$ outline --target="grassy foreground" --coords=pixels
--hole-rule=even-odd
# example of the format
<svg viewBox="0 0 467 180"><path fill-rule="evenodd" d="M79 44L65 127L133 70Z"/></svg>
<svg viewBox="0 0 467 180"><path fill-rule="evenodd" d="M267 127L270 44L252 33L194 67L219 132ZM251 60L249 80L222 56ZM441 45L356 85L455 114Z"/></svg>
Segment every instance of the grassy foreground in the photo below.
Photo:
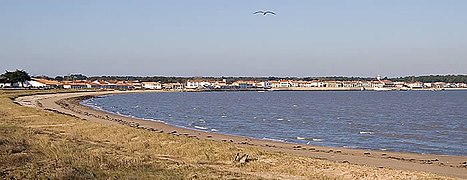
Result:
<svg viewBox="0 0 467 180"><path fill-rule="evenodd" d="M411 179L415 178L426 179L444 179L444 177L422 172L414 172L376 168L340 163L334 163L322 160L279 153L270 152L257 148L246 148L227 143L202 140L152 132L120 125L109 126L68 116L21 106L14 104L12 98L22 95L44 93L51 93L47 91L0 91L0 179L148 179ZM248 153L253 160L243 164L232 161L237 153Z"/></svg>

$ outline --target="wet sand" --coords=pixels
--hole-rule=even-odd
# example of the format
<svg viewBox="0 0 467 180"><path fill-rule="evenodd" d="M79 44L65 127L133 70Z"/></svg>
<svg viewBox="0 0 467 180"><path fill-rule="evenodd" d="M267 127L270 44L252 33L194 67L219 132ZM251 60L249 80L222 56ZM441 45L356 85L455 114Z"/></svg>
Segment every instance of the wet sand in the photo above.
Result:
<svg viewBox="0 0 467 180"><path fill-rule="evenodd" d="M114 126L123 125L155 132L156 133L167 133L176 136L185 136L188 138L193 138L217 141L221 141L242 146L259 147L270 151L279 152L328 160L333 162L363 165L374 167L396 169L400 170L421 171L429 172L440 175L467 179L467 156L434 155L396 152L355 149L296 144L266 140L208 132L200 131L173 126L162 122L145 120L127 117L109 113L80 105L80 101L90 97L110 94L123 93L156 92L154 91L110 91L106 92L91 92L39 95L20 97L15 100L21 105L34 107L58 113L65 114L79 118Z"/></svg>

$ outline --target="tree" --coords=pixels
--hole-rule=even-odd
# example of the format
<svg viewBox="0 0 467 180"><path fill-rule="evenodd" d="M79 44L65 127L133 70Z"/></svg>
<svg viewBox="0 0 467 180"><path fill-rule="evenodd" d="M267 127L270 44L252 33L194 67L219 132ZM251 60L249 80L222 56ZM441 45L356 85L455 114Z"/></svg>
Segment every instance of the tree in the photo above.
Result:
<svg viewBox="0 0 467 180"><path fill-rule="evenodd" d="M8 83L7 80L7 78L5 76L1 75L0 76L0 83Z"/></svg>
<svg viewBox="0 0 467 180"><path fill-rule="evenodd" d="M88 78L87 76L80 74L70 74L72 75L65 76L64 75L63 80L69 81L82 80L87 80Z"/></svg>
<svg viewBox="0 0 467 180"><path fill-rule="evenodd" d="M54 79L57 81L63 81L65 79L61 76L56 76Z"/></svg>
<svg viewBox="0 0 467 180"><path fill-rule="evenodd" d="M4 76L6 78L6 82L11 83L21 83L22 87L24 87L24 82L27 81L31 80L31 78L27 72L23 70L17 70L13 72L6 71L6 73L1 76Z"/></svg>

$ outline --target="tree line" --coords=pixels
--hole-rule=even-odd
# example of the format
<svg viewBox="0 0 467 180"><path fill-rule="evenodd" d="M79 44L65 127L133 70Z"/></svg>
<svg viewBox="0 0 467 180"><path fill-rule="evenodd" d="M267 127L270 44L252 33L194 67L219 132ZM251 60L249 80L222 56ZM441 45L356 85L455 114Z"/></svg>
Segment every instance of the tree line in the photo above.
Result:
<svg viewBox="0 0 467 180"><path fill-rule="evenodd" d="M227 83L241 80L248 81L246 80L263 81L269 81L285 79L286 80L299 80L310 81L314 80L327 81L366 81L377 80L373 77L351 77L339 76L317 77L277 77L273 76L265 77L233 77L229 76L213 77L186 77L164 76L98 76L86 77L85 75L77 74L77 75L59 76L54 79L59 81L66 80L89 80L93 81L96 80L100 80L137 81L146 81L168 83L184 83L189 80L200 80L217 81L221 81L225 79ZM467 83L467 75L432 75L428 76L411 76L392 78L384 77L380 79L385 80L398 81L409 82L419 82L430 83L435 82L458 83Z"/></svg>
<svg viewBox="0 0 467 180"><path fill-rule="evenodd" d="M418 82L431 83L437 82L456 83L467 83L467 75L431 75L427 76L410 76L395 78L390 79L394 81L414 82Z"/></svg>
<svg viewBox="0 0 467 180"><path fill-rule="evenodd" d="M310 81L314 80L329 81L368 81L377 79L372 77L351 77L339 76L317 77L277 77L273 76L265 77L230 77L226 76L216 77L186 77L164 76L93 76L89 77L82 74L69 74L71 75L57 76L54 78L46 76L34 76L34 78L42 78L51 80L64 81L87 80L93 81L96 80L103 80L107 81L111 80L124 81L134 81L172 83L184 83L189 80L199 80L218 81L225 80L229 83L241 80L268 81L278 80L282 79L289 80L299 80ZM431 75L427 76L409 76L393 78L384 77L383 80L410 82L418 82L431 83L435 82L458 83L467 83L467 75ZM21 83L32 79L27 72L23 70L17 70L15 71L7 71L3 74L0 75L0 83Z"/></svg>

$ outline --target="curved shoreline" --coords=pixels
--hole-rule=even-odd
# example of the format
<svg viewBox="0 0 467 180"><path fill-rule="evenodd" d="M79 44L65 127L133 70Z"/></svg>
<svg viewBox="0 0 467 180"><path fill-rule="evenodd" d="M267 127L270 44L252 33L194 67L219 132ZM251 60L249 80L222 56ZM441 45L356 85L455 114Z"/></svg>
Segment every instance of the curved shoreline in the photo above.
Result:
<svg viewBox="0 0 467 180"><path fill-rule="evenodd" d="M434 155L368 150L339 148L322 146L294 144L290 143L259 139L201 131L174 126L162 122L152 121L128 117L97 110L79 103L83 98L111 94L147 92L161 92L159 91L110 91L108 92L91 92L41 95L26 96L17 98L16 101L22 105L35 107L41 109L69 115L79 118L110 125L118 125L122 124L140 129L144 129L158 133L165 133L192 138L227 142L242 146L257 147L272 151L329 160L333 162L348 163L375 167L417 171L423 171L441 175L462 178L467 178L467 157L461 156Z"/></svg>

